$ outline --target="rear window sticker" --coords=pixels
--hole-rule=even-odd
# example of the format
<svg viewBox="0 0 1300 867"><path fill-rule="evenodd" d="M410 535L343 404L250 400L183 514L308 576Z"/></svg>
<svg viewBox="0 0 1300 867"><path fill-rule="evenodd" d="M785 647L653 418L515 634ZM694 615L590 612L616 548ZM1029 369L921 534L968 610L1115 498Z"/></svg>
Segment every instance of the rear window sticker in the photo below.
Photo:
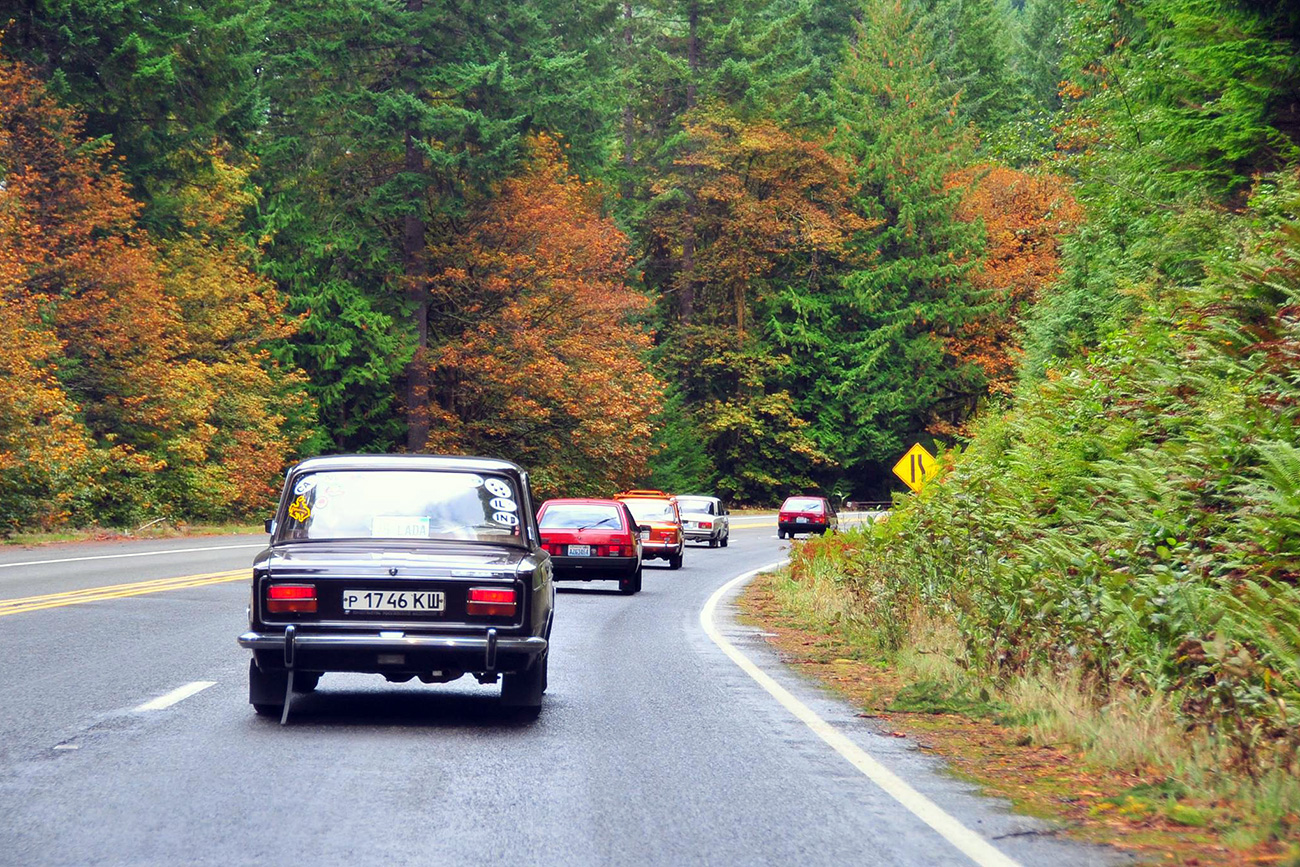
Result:
<svg viewBox="0 0 1300 867"><path fill-rule="evenodd" d="M290 505L288 509L288 516L299 523L305 523L311 516L311 510L306 504L304 495L299 495Z"/></svg>

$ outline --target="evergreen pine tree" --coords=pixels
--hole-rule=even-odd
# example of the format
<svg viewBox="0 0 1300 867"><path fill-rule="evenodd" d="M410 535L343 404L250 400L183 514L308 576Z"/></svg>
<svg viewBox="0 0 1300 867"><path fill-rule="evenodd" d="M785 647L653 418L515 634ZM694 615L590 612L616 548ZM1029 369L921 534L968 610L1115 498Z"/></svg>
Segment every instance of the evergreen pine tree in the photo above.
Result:
<svg viewBox="0 0 1300 867"><path fill-rule="evenodd" d="M808 409L832 414L831 421L845 426L837 456L864 476L901 453L910 440L930 430L941 431L967 417L986 388L981 373L970 365L956 365L944 343L959 325L980 311L967 277L980 249L979 228L954 219L958 190L945 188L945 179L970 154L971 136L962 123L956 97L947 96L932 59L934 50L915 17L898 2L869 4L837 79L834 98L837 121L836 146L856 163L860 208L865 217L881 221L881 229L863 238L864 252L872 256L868 265L843 277L842 301L834 307L832 351L822 353L827 384L807 400Z"/></svg>

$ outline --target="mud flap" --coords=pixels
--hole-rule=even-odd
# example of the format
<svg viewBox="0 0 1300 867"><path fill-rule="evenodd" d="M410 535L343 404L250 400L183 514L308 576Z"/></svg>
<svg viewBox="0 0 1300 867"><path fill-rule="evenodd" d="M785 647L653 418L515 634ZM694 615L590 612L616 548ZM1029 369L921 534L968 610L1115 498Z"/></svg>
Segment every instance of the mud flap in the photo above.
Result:
<svg viewBox="0 0 1300 867"><path fill-rule="evenodd" d="M293 693L296 628L293 624L285 628L284 661L287 673L280 726L287 724Z"/></svg>

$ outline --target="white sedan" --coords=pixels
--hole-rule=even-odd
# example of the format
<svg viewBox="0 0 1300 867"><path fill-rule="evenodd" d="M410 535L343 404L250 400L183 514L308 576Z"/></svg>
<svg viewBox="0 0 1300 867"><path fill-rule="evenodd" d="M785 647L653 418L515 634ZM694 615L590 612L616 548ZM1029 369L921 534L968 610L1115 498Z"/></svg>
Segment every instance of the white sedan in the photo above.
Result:
<svg viewBox="0 0 1300 867"><path fill-rule="evenodd" d="M686 540L697 542L707 542L710 547L727 547L729 540L729 511L717 497L699 495L679 495L677 499L682 515L683 527Z"/></svg>

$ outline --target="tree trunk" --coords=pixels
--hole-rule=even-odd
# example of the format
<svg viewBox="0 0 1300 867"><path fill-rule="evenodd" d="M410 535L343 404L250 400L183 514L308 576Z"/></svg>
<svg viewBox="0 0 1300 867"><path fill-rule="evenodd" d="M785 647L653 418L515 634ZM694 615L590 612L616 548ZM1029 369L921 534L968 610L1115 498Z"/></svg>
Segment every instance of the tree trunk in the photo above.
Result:
<svg viewBox="0 0 1300 867"><path fill-rule="evenodd" d="M634 110L635 86L632 79L631 70L633 59L633 9L631 0L625 0L623 7L624 28L623 37L625 52L625 72L628 76L625 92L625 101L622 112L623 154L622 159L625 173L621 193L626 202L634 196L632 176L634 161L633 156L634 134Z"/></svg>
<svg viewBox="0 0 1300 867"><path fill-rule="evenodd" d="M407 297L413 309L416 338L416 349L407 369L407 410L408 428L407 451L418 452L425 448L429 435L429 374L427 356L430 302L425 277L425 224L422 215L416 210L404 216L403 235L403 268ZM423 154L418 150L416 133L408 129L406 137L405 171L423 173ZM412 207L418 207L418 202L412 201Z"/></svg>
<svg viewBox="0 0 1300 867"><path fill-rule="evenodd" d="M699 8L698 3L692 2L689 9L689 24L688 57L689 78L687 83L686 102L687 111L695 107L697 96L697 75L699 67L699 41L698 36Z"/></svg>
<svg viewBox="0 0 1300 867"><path fill-rule="evenodd" d="M679 303L680 321L687 325L692 317L695 300L694 269L695 239L695 224L698 217L698 209L694 189L687 188L687 226L682 245L682 280L679 290ZM686 107L688 111L695 107L697 98L697 77L699 66L699 40L698 36L699 10L698 3L692 2L689 9L688 65L689 73L686 95Z"/></svg>
<svg viewBox="0 0 1300 867"><path fill-rule="evenodd" d="M422 211L424 191L414 184L408 195L409 212L403 218L402 260L405 290L415 318L416 350L407 368L407 452L420 452L426 448L430 431L429 412L429 375L427 355L430 305L426 269L426 226ZM425 171L423 155L419 147L419 130L407 128L405 135L404 171L409 175L423 175ZM408 80L414 81L415 77L411 71L420 61L417 49L411 48L404 59L408 67ZM410 13L422 12L424 0L406 0L406 11Z"/></svg>

